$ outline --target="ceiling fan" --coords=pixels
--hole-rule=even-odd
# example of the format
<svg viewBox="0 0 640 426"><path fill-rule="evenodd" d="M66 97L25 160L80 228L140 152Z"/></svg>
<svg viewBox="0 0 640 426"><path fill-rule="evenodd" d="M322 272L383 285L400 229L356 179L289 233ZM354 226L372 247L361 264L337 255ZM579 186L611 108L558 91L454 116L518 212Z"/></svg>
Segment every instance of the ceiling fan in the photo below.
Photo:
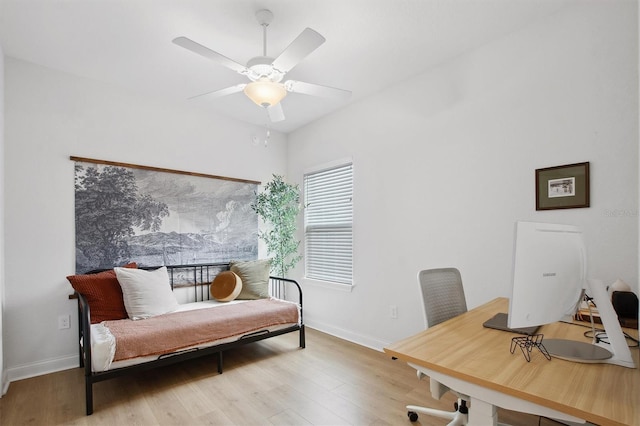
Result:
<svg viewBox="0 0 640 426"><path fill-rule="evenodd" d="M325 42L325 38L314 30L307 28L275 59L267 55L267 28L274 18L270 10L258 10L255 17L263 28L263 55L251 58L245 66L186 37L178 37L173 40L175 44L220 64L248 78L251 82L239 84L226 88L198 95L193 97L205 96L220 97L243 91L254 102L267 110L271 122L277 122L285 119L283 110L280 101L286 96L287 92L340 99L347 99L351 96L351 91L293 80L282 81L285 75L303 59Z"/></svg>

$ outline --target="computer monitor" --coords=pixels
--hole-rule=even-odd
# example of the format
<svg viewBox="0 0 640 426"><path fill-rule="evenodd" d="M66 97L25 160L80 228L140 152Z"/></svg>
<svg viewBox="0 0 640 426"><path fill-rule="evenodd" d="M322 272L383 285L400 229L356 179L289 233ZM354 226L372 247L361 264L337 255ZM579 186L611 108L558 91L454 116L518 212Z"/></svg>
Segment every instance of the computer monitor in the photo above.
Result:
<svg viewBox="0 0 640 426"><path fill-rule="evenodd" d="M512 277L513 283L508 316L510 328L519 328L542 325L570 318L575 313L585 285L586 276L586 252L582 232L576 226L528 222L517 222L515 232Z"/></svg>
<svg viewBox="0 0 640 426"><path fill-rule="evenodd" d="M586 280L586 249L582 231L577 226L556 224L528 222L516 222L513 261L512 291L509 305L508 324L510 328L518 328L548 324L553 322L570 319L575 313L585 291L594 298L611 345L606 347L585 342L560 339L544 339L542 343L552 356L579 362L605 362L634 368L635 366L615 313L602 282Z"/></svg>

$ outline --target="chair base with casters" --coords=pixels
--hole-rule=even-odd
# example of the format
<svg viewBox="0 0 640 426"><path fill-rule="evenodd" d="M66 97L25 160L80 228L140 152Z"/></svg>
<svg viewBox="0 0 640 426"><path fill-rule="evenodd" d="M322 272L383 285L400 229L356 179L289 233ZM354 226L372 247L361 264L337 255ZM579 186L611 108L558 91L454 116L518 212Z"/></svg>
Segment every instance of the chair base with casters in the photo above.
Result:
<svg viewBox="0 0 640 426"><path fill-rule="evenodd" d="M418 419L418 413L440 418L451 420L447 426L460 426L467 425L468 421L468 413L467 398L460 394L454 392L459 399L454 404L455 411L448 412L448 411L433 409L425 407L412 405L405 406L408 410L407 415L411 422L416 422ZM430 380L430 388L431 394L434 398L439 400L446 392L451 391L449 388L434 380ZM420 371L416 371L418 379L422 379L427 376Z"/></svg>
<svg viewBox="0 0 640 426"><path fill-rule="evenodd" d="M418 419L418 413L425 414L436 417L451 420L448 426L463 426L468 424L468 408L466 405L466 401L459 399L454 405L456 411L449 412L418 406L410 405L406 407L408 411L407 414L410 421L415 423Z"/></svg>

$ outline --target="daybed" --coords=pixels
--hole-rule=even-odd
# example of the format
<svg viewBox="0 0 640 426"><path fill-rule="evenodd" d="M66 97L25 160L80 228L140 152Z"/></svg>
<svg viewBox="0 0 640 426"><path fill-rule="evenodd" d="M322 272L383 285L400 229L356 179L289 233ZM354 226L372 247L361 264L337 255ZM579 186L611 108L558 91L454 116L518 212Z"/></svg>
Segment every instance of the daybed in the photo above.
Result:
<svg viewBox="0 0 640 426"><path fill-rule="evenodd" d="M299 348L305 348L305 337L302 313L302 291L297 281L269 276L267 268L264 287L246 287L246 281L241 294L236 290L221 303L210 295L218 297L213 286L232 275L239 281L243 273L250 274L244 266L252 267L252 262L169 266L160 268L138 268L135 264L88 274L67 277L76 291L72 297L78 300L80 366L85 368L86 415L93 413L93 384L100 381L197 357L216 354L218 373L223 372L222 353L231 348L283 334L299 331ZM131 293L131 279L137 286L140 275L144 278L144 283L135 289L138 293ZM170 287L170 297L157 289ZM244 279L254 284L255 278L247 274Z"/></svg>

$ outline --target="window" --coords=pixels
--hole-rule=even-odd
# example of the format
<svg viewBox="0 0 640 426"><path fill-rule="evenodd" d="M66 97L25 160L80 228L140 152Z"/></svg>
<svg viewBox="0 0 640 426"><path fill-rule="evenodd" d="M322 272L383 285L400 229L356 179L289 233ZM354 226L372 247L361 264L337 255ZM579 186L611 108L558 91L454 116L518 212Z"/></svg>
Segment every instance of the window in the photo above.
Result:
<svg viewBox="0 0 640 426"><path fill-rule="evenodd" d="M352 276L353 254L352 256L353 236L352 230L353 214L352 196L353 192L353 180L352 163L341 162L339 166L333 166L309 173L304 175L305 217L305 272L306 278L351 285L353 280Z"/></svg>

